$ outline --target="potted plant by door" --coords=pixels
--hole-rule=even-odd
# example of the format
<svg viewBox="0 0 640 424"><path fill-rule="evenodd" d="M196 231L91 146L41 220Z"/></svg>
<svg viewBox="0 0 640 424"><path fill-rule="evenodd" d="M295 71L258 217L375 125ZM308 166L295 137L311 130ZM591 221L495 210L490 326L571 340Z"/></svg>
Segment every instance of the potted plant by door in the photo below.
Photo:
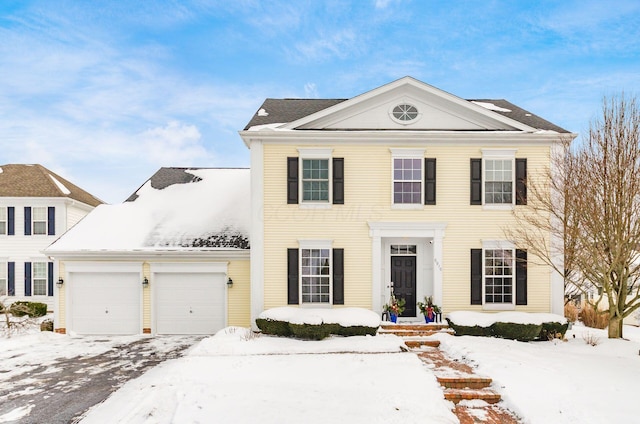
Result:
<svg viewBox="0 0 640 424"><path fill-rule="evenodd" d="M440 314L441 310L439 306L433 304L432 296L426 297L425 295L424 302L418 302L417 305L422 314L424 315L426 323L435 322L436 314Z"/></svg>
<svg viewBox="0 0 640 424"><path fill-rule="evenodd" d="M384 312L388 312L391 322L395 323L397 322L397 318L404 310L406 301L402 298L398 299L392 295L388 304L384 305Z"/></svg>

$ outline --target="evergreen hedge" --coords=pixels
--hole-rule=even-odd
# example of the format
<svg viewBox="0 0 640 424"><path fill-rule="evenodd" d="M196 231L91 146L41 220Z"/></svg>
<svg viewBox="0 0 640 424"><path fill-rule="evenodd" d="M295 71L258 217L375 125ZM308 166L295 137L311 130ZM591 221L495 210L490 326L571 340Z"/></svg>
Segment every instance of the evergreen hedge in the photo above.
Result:
<svg viewBox="0 0 640 424"><path fill-rule="evenodd" d="M521 341L526 341L539 340L546 341L558 337L563 338L568 328L568 324L562 324L558 322L549 322L541 324L522 324L503 322L497 322L487 327L477 326L466 326L458 325L453 322L447 317L446 319L450 327L455 331L455 335L459 336L466 335L474 336L495 337Z"/></svg>
<svg viewBox="0 0 640 424"><path fill-rule="evenodd" d="M287 337L293 337L308 340L320 340L325 338L332 334L342 336L351 336L376 335L378 327L356 326L349 326L345 327L335 323L309 324L293 324L285 321L281 321L258 318L256 324L262 333L272 335Z"/></svg>

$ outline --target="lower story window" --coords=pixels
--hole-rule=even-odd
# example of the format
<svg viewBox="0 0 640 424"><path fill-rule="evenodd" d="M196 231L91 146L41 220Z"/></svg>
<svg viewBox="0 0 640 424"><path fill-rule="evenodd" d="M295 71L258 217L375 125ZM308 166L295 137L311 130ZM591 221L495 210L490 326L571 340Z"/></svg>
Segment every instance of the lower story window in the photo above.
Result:
<svg viewBox="0 0 640 424"><path fill-rule="evenodd" d="M330 255L331 249L301 249L301 287L302 303L330 303L331 272Z"/></svg>
<svg viewBox="0 0 640 424"><path fill-rule="evenodd" d="M514 253L512 249L486 249L484 252L484 272L485 294L485 303L513 303L513 287L514 265Z"/></svg>
<svg viewBox="0 0 640 424"><path fill-rule="evenodd" d="M47 296L47 262L33 262L33 296L40 296L38 295Z"/></svg>

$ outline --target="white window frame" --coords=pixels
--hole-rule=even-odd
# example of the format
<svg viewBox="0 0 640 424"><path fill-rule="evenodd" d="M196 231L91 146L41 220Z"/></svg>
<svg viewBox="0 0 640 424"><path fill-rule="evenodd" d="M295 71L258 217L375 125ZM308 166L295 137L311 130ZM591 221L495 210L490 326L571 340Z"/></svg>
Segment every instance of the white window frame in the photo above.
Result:
<svg viewBox="0 0 640 424"><path fill-rule="evenodd" d="M31 264L31 292L32 296L47 296L48 286L48 262L44 261L33 261ZM36 280L44 280L44 294L40 294L36 293ZM36 270L42 263L44 271L44 278L40 275L36 275Z"/></svg>
<svg viewBox="0 0 640 424"><path fill-rule="evenodd" d="M48 235L48 207L44 206L44 207L37 206L39 207L32 207L31 218L32 235ZM36 220L36 211L44 210L44 220L40 219ZM44 232L36 232L36 223L44 223Z"/></svg>
<svg viewBox="0 0 640 424"><path fill-rule="evenodd" d="M424 209L424 167L425 149L413 149L391 148L391 201L392 209ZM421 172L420 173L420 181L416 180L395 180L395 159L419 159ZM417 203L395 203L395 182L418 182L420 185L420 201Z"/></svg>
<svg viewBox="0 0 640 424"><path fill-rule="evenodd" d="M333 259L332 240L299 240L299 276L298 281L300 305L307 307L331 307L333 300ZM303 274L303 250L328 250L329 267L328 282L329 287L328 300L327 302L304 302L303 283L303 278L307 275ZM308 275L311 276L317 276L315 275Z"/></svg>
<svg viewBox="0 0 640 424"><path fill-rule="evenodd" d="M516 251L515 246L512 242L500 240L483 240L482 255L482 299L483 309L488 310L515 310L516 292ZM486 287L487 277L491 277L494 275L487 275L486 270L486 250L496 250L511 251L511 259L512 257L511 268L512 272L511 277L511 294L512 298L511 302L494 303L486 301Z"/></svg>
<svg viewBox="0 0 640 424"><path fill-rule="evenodd" d="M299 172L298 176L299 184L299 208L308 208L327 209L331 208L333 196L333 165L332 157L333 149L307 148L298 148L299 158ZM318 201L316 200L304 200L304 180L303 176L304 166L304 160L327 160L328 168L328 196L327 200Z"/></svg>
<svg viewBox="0 0 640 424"><path fill-rule="evenodd" d="M8 208L4 206L0 206L0 231L0 235L7 235L8 233Z"/></svg>
<svg viewBox="0 0 640 424"><path fill-rule="evenodd" d="M0 296L8 296L8 262L4 260L0 260Z"/></svg>
<svg viewBox="0 0 640 424"><path fill-rule="evenodd" d="M487 209L502 210L510 210L514 207L516 199L516 187L515 164L515 158L517 149L482 149L482 200L483 208ZM487 169L486 162L487 160L498 161L511 161L511 182L512 186L511 193L511 203L486 203L486 182L487 184L486 177Z"/></svg>

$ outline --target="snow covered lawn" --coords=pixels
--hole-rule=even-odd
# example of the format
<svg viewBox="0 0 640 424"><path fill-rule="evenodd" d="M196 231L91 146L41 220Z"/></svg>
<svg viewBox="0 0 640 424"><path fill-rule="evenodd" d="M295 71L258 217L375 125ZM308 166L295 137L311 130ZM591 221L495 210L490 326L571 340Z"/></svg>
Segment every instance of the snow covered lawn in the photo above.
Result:
<svg viewBox="0 0 640 424"><path fill-rule="evenodd" d="M452 405L443 399L443 393L434 376L414 354L400 351L401 340L397 336L335 337L320 341L303 341L267 336L249 338L245 330L231 328L203 341L190 350L186 357L165 362L139 378L129 382L102 404L92 409L82 422L86 424L97 423L204 423L208 422L243 423L368 423L456 423L457 419L451 411Z"/></svg>
<svg viewBox="0 0 640 424"><path fill-rule="evenodd" d="M477 366L478 373L492 377L494 381L493 386L502 396L504 405L524 419L525 423L537 424L588 423L621 423L638 422L637 387L640 377L640 327L625 326L623 335L630 340L609 340L605 331L575 325L567 334L568 341L536 342L525 343L502 339L466 336L456 337L443 334L436 336L441 342L440 348L451 356ZM598 339L597 346L588 345L584 340L590 337Z"/></svg>

